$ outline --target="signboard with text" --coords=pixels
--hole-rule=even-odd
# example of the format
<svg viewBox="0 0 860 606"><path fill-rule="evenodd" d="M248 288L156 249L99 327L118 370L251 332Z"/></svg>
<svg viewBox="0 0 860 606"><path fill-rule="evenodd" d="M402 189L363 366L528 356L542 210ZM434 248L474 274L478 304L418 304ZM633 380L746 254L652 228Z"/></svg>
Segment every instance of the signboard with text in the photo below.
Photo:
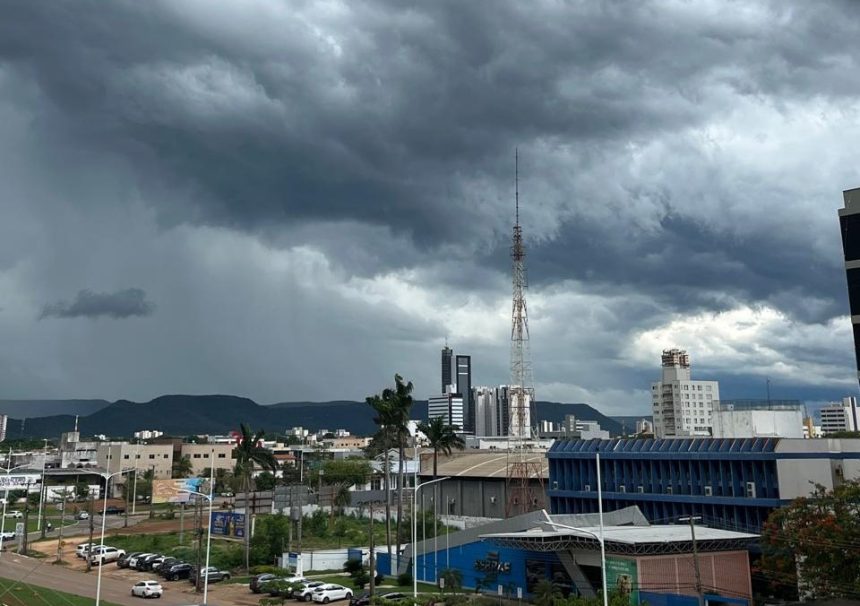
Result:
<svg viewBox="0 0 860 606"><path fill-rule="evenodd" d="M204 480L203 478L182 478L184 479L153 480L152 485L152 503L188 503L191 498L193 493L206 492L201 490Z"/></svg>
<svg viewBox="0 0 860 606"><path fill-rule="evenodd" d="M637 562L632 559L626 559L611 557L606 558L606 571L607 587L610 592L617 591L624 596L628 596L630 606L635 606L639 604Z"/></svg>
<svg viewBox="0 0 860 606"><path fill-rule="evenodd" d="M211 534L216 535L233 538L244 538L245 514L229 512L213 512L211 526Z"/></svg>
<svg viewBox="0 0 860 606"><path fill-rule="evenodd" d="M40 475L36 474L13 474L9 475L0 475L0 490L21 490L26 489L28 485L32 486L40 483Z"/></svg>

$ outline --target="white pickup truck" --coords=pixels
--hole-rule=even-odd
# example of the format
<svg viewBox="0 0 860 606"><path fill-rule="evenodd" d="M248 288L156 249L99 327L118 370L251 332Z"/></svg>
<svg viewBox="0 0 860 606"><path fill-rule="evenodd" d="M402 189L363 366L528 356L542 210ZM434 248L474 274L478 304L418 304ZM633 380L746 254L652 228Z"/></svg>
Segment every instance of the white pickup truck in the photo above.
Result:
<svg viewBox="0 0 860 606"><path fill-rule="evenodd" d="M125 551L114 547L106 546L97 546L99 547L94 547L89 555L89 560L91 564L100 565L118 560L123 555L125 555Z"/></svg>

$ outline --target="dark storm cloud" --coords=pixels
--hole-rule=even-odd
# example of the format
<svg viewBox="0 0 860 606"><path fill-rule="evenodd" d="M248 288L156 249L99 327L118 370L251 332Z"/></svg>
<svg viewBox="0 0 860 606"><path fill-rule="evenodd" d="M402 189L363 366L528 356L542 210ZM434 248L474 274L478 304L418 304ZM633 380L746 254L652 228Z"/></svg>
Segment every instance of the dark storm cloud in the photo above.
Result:
<svg viewBox="0 0 860 606"><path fill-rule="evenodd" d="M147 299L146 292L138 288L131 288L110 293L100 293L89 290L80 290L73 301L59 301L45 305L40 315L40 319L51 318L76 318L83 317L90 318L109 317L115 319L123 319L133 317L141 317L151 315L155 309L155 305Z"/></svg>

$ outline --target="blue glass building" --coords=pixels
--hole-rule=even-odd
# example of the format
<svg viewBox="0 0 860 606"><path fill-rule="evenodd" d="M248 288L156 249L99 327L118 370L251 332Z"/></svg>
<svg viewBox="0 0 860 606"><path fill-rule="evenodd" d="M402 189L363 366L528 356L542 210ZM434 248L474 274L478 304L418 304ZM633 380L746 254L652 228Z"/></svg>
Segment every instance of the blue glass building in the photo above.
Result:
<svg viewBox="0 0 860 606"><path fill-rule="evenodd" d="M809 492L815 482L831 488L846 476L857 477L860 473L860 440L807 440L768 438L735 439L696 438L692 439L649 439L569 440L556 442L548 452L549 466L548 494L552 514L592 513L598 510L596 453L600 454L603 506L606 512L636 504L651 523L672 523L682 516L701 515L704 525L729 529L758 532L771 511Z"/></svg>

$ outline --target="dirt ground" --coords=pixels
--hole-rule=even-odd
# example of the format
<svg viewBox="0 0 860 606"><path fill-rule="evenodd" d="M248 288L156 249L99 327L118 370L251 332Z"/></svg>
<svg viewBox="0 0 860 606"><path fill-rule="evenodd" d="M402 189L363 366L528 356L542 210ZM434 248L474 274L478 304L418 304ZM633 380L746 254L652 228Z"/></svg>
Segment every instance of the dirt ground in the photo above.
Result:
<svg viewBox="0 0 860 606"><path fill-rule="evenodd" d="M180 592L189 596L188 604L200 602L199 596L194 596L194 588L187 580L167 581L150 572L141 572L119 568L113 563L108 563L102 571L102 576L127 582L130 586L139 581L150 579L159 579L167 592ZM252 593L246 584L232 584L212 583L209 589L209 602L221 605L248 606L257 606L262 595ZM144 520L132 527L113 529L105 535L136 533L164 533L179 530L178 520ZM79 571L85 575L86 565L84 560L75 556L75 547L87 538L87 534L78 534L71 537L64 537L62 545L62 559L67 569ZM30 548L46 555L48 561L54 561L57 553L57 538L51 540L32 542ZM95 574L95 567L90 574Z"/></svg>

